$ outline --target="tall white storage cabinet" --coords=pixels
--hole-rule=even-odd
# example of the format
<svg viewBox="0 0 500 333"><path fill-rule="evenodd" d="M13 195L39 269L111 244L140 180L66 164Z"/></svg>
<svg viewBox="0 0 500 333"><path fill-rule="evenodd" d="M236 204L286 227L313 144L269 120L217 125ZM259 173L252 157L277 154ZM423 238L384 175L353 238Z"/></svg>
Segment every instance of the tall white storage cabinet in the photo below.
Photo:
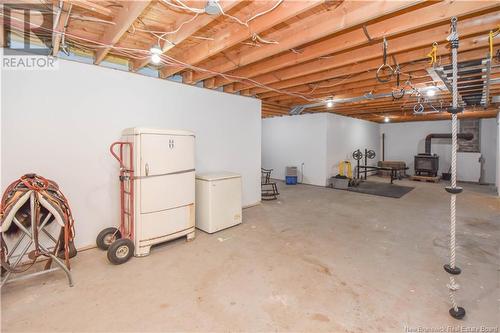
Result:
<svg viewBox="0 0 500 333"><path fill-rule="evenodd" d="M151 129L145 128L131 128L123 131L123 141L133 142L133 150L135 169L135 201L134 205L135 229L134 234L135 256L142 256L148 255L152 245L187 235L188 241L195 236L195 159L194 155L195 135L189 131Z"/></svg>
<svg viewBox="0 0 500 333"><path fill-rule="evenodd" d="M206 232L211 233L236 225L242 222L241 176L239 174L227 172L222 172L218 173L209 173L196 175L196 196L197 200L196 215L196 227Z"/></svg>

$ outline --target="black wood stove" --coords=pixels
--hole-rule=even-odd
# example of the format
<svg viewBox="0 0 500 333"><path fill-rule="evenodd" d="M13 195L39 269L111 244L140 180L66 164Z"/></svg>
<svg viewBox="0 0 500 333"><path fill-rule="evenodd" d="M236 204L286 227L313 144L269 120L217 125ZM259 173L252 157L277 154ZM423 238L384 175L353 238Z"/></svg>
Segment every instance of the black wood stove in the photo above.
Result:
<svg viewBox="0 0 500 333"><path fill-rule="evenodd" d="M431 176L433 177L437 176L439 167L439 156L435 154L434 155L428 154L419 154L414 157L415 174L419 176Z"/></svg>
<svg viewBox="0 0 500 333"><path fill-rule="evenodd" d="M451 132L446 134L430 134L426 137L425 142L425 153L414 156L414 160L415 174L419 176L430 176L435 177L438 175L439 163L439 156L436 154L431 154L431 142L433 138L451 138ZM473 134L469 133L461 133L457 135L459 139L468 140L473 140Z"/></svg>

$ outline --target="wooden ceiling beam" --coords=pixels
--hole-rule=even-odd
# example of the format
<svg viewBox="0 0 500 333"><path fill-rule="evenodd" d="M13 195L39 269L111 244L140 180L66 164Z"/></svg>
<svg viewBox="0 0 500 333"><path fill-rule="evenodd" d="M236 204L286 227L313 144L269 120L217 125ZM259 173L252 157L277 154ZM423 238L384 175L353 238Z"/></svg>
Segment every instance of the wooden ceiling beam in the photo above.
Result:
<svg viewBox="0 0 500 333"><path fill-rule="evenodd" d="M181 43L187 39L201 29L215 21L219 16L213 15L204 14L199 17L193 21L188 24L184 25L177 33L167 36L167 37L170 42L166 42L162 45L162 49L163 53L167 52L177 45ZM242 2L235 0L221 0L219 4L223 9L225 13L228 13L238 5ZM134 60L131 63L131 71L136 71L145 66L149 64L150 60L148 57L148 59ZM184 22L177 22L177 26L179 26ZM150 46L152 47L156 44L154 43Z"/></svg>
<svg viewBox="0 0 500 333"><path fill-rule="evenodd" d="M345 68L351 64L371 60L379 64L372 67L379 67L382 62L382 48L378 43L368 46L356 49L348 52L344 52L327 59L321 59L295 66L289 67L270 73L255 77L254 80L262 84L269 85L274 88L281 89L292 85L283 84L283 82L297 78L299 82L304 76L311 75L323 71L338 68ZM393 54L399 63L409 62L418 59L425 59L433 42L440 42L438 53L441 55L448 51L445 47L447 44L446 39L449 33L447 24L435 28L402 36L388 41L389 61ZM460 22L460 37L465 39L489 32L495 25L498 20L498 15L491 14L480 18L465 20ZM235 83L235 90L248 89L248 84ZM408 58L409 51L420 48L419 53L412 52L414 58ZM263 92L258 87L254 93ZM300 82L303 84L308 82Z"/></svg>
<svg viewBox="0 0 500 333"><path fill-rule="evenodd" d="M319 105L315 107L306 109L314 111L317 110L322 110L334 112L355 112L372 111L376 109L384 111L389 110L414 109L412 108L417 102L417 98L408 96L400 100L393 101L390 97L388 98L371 100L367 100L350 103L338 103L329 109L326 105ZM449 106L451 102L451 95L448 94L429 99L422 104L428 104L429 108L431 103L436 108L440 107L440 103L442 102L443 106Z"/></svg>
<svg viewBox="0 0 500 333"><path fill-rule="evenodd" d="M400 116L390 117L390 123L402 122L415 121L440 120L451 120L451 115L447 113L436 113L438 114L414 115ZM457 116L460 119L471 119L492 118L496 117L498 113L498 110L489 110L485 111L479 110L481 111L465 111ZM380 122L380 123L384 122L384 117L379 117L376 116L372 117L365 117L361 119L372 121Z"/></svg>
<svg viewBox="0 0 500 333"><path fill-rule="evenodd" d="M109 8L101 5L97 3L85 0L63 0L63 1L71 3L73 5L93 13L97 13L101 15L103 15L110 18L113 17L113 11Z"/></svg>
<svg viewBox="0 0 500 333"><path fill-rule="evenodd" d="M225 85L223 88L223 91L227 93L232 93L234 92L234 88L233 84L227 84L229 85Z"/></svg>
<svg viewBox="0 0 500 333"><path fill-rule="evenodd" d="M492 2L462 2L449 0L424 8L372 23L368 23L365 28L371 39L379 42L384 36L388 38L412 31L420 30L439 23L449 26L449 17L453 16L464 17L482 14L493 9L498 9L498 3ZM244 77L254 77L286 67L294 65L357 47L371 44L361 26L358 29L344 33L314 44L305 47L297 54L290 52L231 71L226 74ZM220 77L216 81L217 87L234 81ZM219 68L211 68L217 72L224 72ZM206 75L198 72L195 77ZM372 2L373 6L378 6L379 2ZM235 60L234 63L240 64L242 60ZM375 9L375 16L380 14ZM368 12L363 17L370 17ZM257 49L254 53L263 52ZM222 66L230 66L231 64L225 64Z"/></svg>
<svg viewBox="0 0 500 333"><path fill-rule="evenodd" d="M370 67L370 64L374 61L368 61L368 62L357 64L354 71L348 75L351 75L355 78L359 76L361 78L371 77L374 83L376 83L375 72L377 67ZM460 61L464 61L480 59L486 56L488 48L484 46L481 48L470 50L462 50L459 54ZM280 102L289 105L308 103L302 98L281 94ZM403 72L412 74L423 66L425 68L429 66L427 62L414 64L408 63L404 63ZM449 54L444 54L441 58L442 64L447 64L449 61ZM293 86L285 90L297 93L295 89L297 87L303 87L307 85ZM339 77L334 75L340 72L334 69L333 71L329 71L326 73L333 73L333 78ZM323 81L319 81L319 83L329 82L327 81L333 79L331 78L327 78ZM340 73L342 78L344 73ZM414 58L413 60L419 60ZM361 69L361 72L357 71ZM268 98L263 100L269 100Z"/></svg>
<svg viewBox="0 0 500 333"><path fill-rule="evenodd" d="M374 94L378 93L383 90L395 88L396 84L395 82L384 83L382 84L377 82L373 78L358 81L354 81L341 85L333 87L318 88L311 93L306 95L310 98L315 98L338 97L338 95L348 93L352 91L357 91L361 93L366 93L371 92ZM292 96L284 95L276 96L265 99L260 98L264 101L286 103L290 104L299 100ZM415 72L416 79L412 79L412 84L420 88L426 83L432 83L432 79L430 76L422 77ZM400 85L400 89L403 89L407 77L402 77ZM405 88L409 90L409 87Z"/></svg>
<svg viewBox="0 0 500 333"><path fill-rule="evenodd" d="M245 96L251 97L249 96L251 96L250 91L250 89L244 89L240 91L240 95Z"/></svg>
<svg viewBox="0 0 500 333"><path fill-rule="evenodd" d="M316 92L320 89L324 89L329 88L333 89L337 87L344 87L357 82L366 82L370 81L373 83L377 82L372 71L367 71L359 73L353 73L349 76L329 79L322 81L287 88L287 91L306 95L312 92ZM426 63L418 63L414 64L408 63L410 64L404 64L404 73L411 73L414 77L427 74L422 71L429 65ZM282 97L289 96L278 92L272 91L257 94L257 97L263 100L271 99L277 97ZM406 76L401 76L401 84L404 84L407 78Z"/></svg>
<svg viewBox="0 0 500 333"><path fill-rule="evenodd" d="M266 14L261 16L250 22L250 29L238 24L232 24L231 28L220 31L213 36L213 40L204 41L197 45L185 51L177 60L190 65L195 65L206 59L219 53L233 46L250 38L251 33L260 33L269 29L278 24L315 7L321 4L324 1L316 0L308 0L306 1L286 1L272 11ZM160 77L165 78L175 74L178 70L170 68L165 68L160 71Z"/></svg>
<svg viewBox="0 0 500 333"><path fill-rule="evenodd" d="M332 112L348 116L367 114L380 113L403 112L408 112L413 113L414 105L418 102L413 97L409 98L405 97L404 99L395 101L389 99L366 100L361 102L351 103L344 103L336 104L333 108L329 108L325 105L318 106L313 108L306 109L304 112ZM450 95L442 97L438 97L430 99L423 103L426 111L434 110L431 106L439 110L443 102L442 107L445 108L451 105L452 99ZM484 109L482 106L471 107L467 108Z"/></svg>
<svg viewBox="0 0 500 333"><path fill-rule="evenodd" d="M362 62L352 63L338 67L338 66L318 72L273 83L268 85L273 89L285 90L290 87L322 81L329 79L343 76L347 76L353 73L358 73L366 71L372 71L375 78L375 72L381 63L381 59L373 59ZM483 38L461 38L459 52L471 51L480 48L478 58L486 56L486 48L488 44L487 40ZM410 50L397 55L398 63L407 63L420 60L425 59L429 49L427 47L414 50ZM438 50L438 56L449 56L449 50L442 47ZM252 88L252 94L257 94L269 91L269 89L261 88ZM239 83L234 83L235 91L240 88ZM500 41L495 41L495 43L500 43Z"/></svg>
<svg viewBox="0 0 500 333"><path fill-rule="evenodd" d="M152 0L145 1L141 0L139 1L125 1L121 2L123 8L120 9L114 20L114 25L105 30L105 32L100 42L109 47L102 47L96 52L94 62L96 64L100 64L108 54L112 48L122 37L130 27L149 5Z"/></svg>
<svg viewBox="0 0 500 333"><path fill-rule="evenodd" d="M193 71L191 70L187 70L181 73L182 77L182 83L186 84L190 84L190 85L195 83L193 80Z"/></svg>
<svg viewBox="0 0 500 333"><path fill-rule="evenodd" d="M344 39L339 43L322 42L323 47L321 51L317 47L307 47L298 54L288 52L284 55L265 61L268 65L262 64L248 68L241 67L311 42L360 25L367 22L391 15L396 15L397 12L414 10L420 8L424 5L430 6L433 2L417 1L374 1L370 2L350 1L344 1L335 8L299 21L296 26L288 29L291 33L285 34L285 38L278 39L279 44L269 45L242 53L237 53L230 57L232 60L210 69L216 72L224 73L239 68L238 70L228 74L248 77L263 74L263 67L267 71L275 70L284 66L298 63L299 59L305 61L334 52L340 48L348 48L350 43L354 46L369 42L361 27L355 31L349 32L344 35L339 35L337 39ZM211 76L206 73L195 73L195 79L200 80ZM270 68L269 64L274 64L274 68ZM310 51L314 49L316 53Z"/></svg>
<svg viewBox="0 0 500 333"><path fill-rule="evenodd" d="M213 78L209 78L205 80L204 79L203 86L204 84L204 88L210 89L214 89L215 87L215 79Z"/></svg>
<svg viewBox="0 0 500 333"><path fill-rule="evenodd" d="M52 34L52 55L56 57L59 52L62 35L66 23L69 18L71 5L69 2L63 2L61 7L57 7L60 13L57 17L57 22L54 22L54 30L55 30Z"/></svg>

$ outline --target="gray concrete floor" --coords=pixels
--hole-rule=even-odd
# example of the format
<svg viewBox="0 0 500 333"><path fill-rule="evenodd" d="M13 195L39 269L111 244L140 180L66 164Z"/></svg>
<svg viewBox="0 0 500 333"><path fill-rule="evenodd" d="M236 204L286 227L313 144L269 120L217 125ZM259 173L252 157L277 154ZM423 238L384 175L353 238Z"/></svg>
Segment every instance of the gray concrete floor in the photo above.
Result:
<svg viewBox="0 0 500 333"><path fill-rule="evenodd" d="M75 287L68 288L64 275L60 272L8 285L2 291L2 331L74 331L78 332L145 331L260 331L405 332L422 327L438 329L443 326L498 327L500 310L499 263L500 223L500 199L493 196L490 187L469 185L458 200L458 262L464 273L457 278L462 288L458 294L458 301L468 312L464 321L450 319L446 274L441 267L447 261L449 196L443 189L444 183L437 184L403 181L399 184L417 186L414 190L399 200L303 185L287 186L280 184L281 199L244 210L244 224L212 235L199 232L193 243L179 240L154 248L149 257L133 259L125 265L115 266L108 263L104 252L93 250L81 252L73 262Z"/></svg>

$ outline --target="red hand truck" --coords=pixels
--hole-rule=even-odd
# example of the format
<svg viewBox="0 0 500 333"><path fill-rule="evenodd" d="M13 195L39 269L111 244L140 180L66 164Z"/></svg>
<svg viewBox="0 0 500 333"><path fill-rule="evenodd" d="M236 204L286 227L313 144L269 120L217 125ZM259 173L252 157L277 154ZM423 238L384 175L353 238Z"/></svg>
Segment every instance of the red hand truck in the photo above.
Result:
<svg viewBox="0 0 500 333"><path fill-rule="evenodd" d="M113 227L106 228L99 233L96 240L97 247L103 250L107 250L107 256L109 261L114 264L121 264L127 262L134 254L135 249L134 244L134 167L133 143L129 142L123 142L119 141L114 143L110 146L110 151L113 157L119 162L120 168L120 173L119 177L120 183L120 224L119 228Z"/></svg>

